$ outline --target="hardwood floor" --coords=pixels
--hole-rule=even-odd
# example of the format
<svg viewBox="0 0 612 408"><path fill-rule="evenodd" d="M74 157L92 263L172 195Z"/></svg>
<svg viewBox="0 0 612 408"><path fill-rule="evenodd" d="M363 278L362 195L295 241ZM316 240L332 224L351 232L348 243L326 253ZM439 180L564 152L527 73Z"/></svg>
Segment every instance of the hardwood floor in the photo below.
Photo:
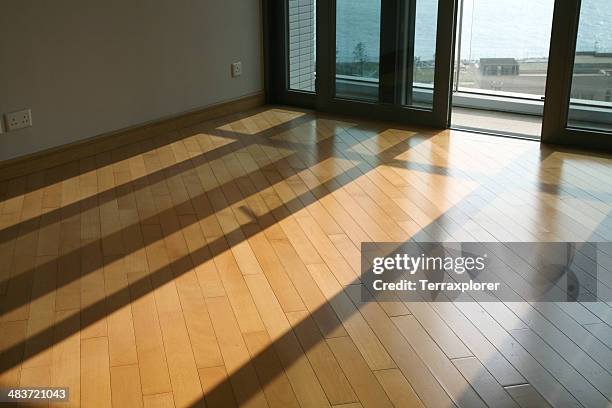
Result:
<svg viewBox="0 0 612 408"><path fill-rule="evenodd" d="M543 148L535 142L491 137L461 132L405 128L278 107L267 107L206 123L0 184L0 387L53 386L70 388L70 402L55 406L114 407L262 406L279 407L481 407L612 406L612 303L527 303L520 298L525 284L509 276L508 283L518 295L516 302L380 302L360 296L360 244L369 241L612 241L612 157ZM612 268L601 270L601 288L612 290Z"/></svg>
<svg viewBox="0 0 612 408"><path fill-rule="evenodd" d="M478 132L488 132L498 134L509 134L525 138L529 138L539 140L541 135L542 125L542 117L522 114L490 111L477 109L465 108L454 106L452 109L452 127L457 129L466 130L472 130Z"/></svg>

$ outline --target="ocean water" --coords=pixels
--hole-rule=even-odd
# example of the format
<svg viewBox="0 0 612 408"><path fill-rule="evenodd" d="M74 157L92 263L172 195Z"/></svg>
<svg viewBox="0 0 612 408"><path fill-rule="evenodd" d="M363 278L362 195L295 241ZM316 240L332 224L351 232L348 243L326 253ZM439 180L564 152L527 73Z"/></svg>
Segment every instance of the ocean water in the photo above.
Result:
<svg viewBox="0 0 612 408"><path fill-rule="evenodd" d="M474 60L486 57L511 57L519 59L534 58L543 58L548 57L554 0L464 0L463 24L461 48L462 59ZM380 0L337 0L337 33L336 44L338 61L347 62L353 61L355 46L362 41L369 61L377 61L379 53ZM577 51L612 52L612 0L582 0L582 5L577 43ZM430 60L434 57L437 8L438 0L417 0L415 36L415 55L423 60Z"/></svg>

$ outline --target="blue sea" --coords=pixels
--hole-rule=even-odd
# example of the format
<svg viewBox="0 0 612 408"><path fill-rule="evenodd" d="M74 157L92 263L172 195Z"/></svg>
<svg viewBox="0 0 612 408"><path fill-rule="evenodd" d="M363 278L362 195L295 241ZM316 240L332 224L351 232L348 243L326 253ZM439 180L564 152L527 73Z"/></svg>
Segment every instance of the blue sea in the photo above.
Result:
<svg viewBox="0 0 612 408"><path fill-rule="evenodd" d="M519 59L542 58L548 57L554 0L464 0L461 49L461 59L466 60L474 60L486 57L511 57ZM354 60L353 50L360 41L364 44L368 60L377 61L379 53L380 0L337 0L337 61L349 62ZM582 5L577 46L578 51L612 52L612 0L582 0ZM437 7L438 0L417 0L417 6L415 34L415 55L423 60L432 60L434 55Z"/></svg>

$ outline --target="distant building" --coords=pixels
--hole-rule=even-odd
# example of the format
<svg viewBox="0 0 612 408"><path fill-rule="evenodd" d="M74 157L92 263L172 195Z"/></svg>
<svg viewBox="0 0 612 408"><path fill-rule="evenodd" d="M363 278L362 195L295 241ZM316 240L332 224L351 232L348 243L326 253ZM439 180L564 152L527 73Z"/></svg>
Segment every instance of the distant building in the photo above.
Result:
<svg viewBox="0 0 612 408"><path fill-rule="evenodd" d="M606 102L612 102L612 53L600 53L599 52L577 52L574 62L572 84L571 97L575 99Z"/></svg>
<svg viewBox="0 0 612 408"><path fill-rule="evenodd" d="M612 53L585 52L578 51L580 52L576 52L576 56L574 64L574 74L592 74L605 75L609 76L612 75Z"/></svg>
<svg viewBox="0 0 612 408"><path fill-rule="evenodd" d="M514 58L481 58L479 62L479 66L480 72L483 76L496 76L519 75L519 65L518 61Z"/></svg>

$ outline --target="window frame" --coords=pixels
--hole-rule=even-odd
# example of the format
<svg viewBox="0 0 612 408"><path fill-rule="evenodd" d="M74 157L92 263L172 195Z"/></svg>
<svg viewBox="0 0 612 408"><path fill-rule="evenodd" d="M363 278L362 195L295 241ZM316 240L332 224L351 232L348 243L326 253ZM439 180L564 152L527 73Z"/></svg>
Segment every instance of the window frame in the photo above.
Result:
<svg viewBox="0 0 612 408"><path fill-rule="evenodd" d="M602 150L612 150L612 133L600 130L575 128L568 125L572 84L581 6L581 0L556 0L553 21L549 67L547 75L546 96L545 100L541 142L547 143Z"/></svg>
<svg viewBox="0 0 612 408"><path fill-rule="evenodd" d="M381 0L381 48L379 95L379 101L374 102L348 99L336 97L335 70L335 0L321 0L317 3L316 12L317 23L316 28L316 93L291 90L288 86L288 0L263 0L265 64L265 86L268 103L285 104L306 108L311 108L330 113L358 115L366 118L424 125L444 129L450 125L450 97L454 51L454 31L456 16L456 0L439 0L438 4L433 102L432 109L401 105L399 95L404 84L396 69L404 55L398 51L398 16L404 0Z"/></svg>

